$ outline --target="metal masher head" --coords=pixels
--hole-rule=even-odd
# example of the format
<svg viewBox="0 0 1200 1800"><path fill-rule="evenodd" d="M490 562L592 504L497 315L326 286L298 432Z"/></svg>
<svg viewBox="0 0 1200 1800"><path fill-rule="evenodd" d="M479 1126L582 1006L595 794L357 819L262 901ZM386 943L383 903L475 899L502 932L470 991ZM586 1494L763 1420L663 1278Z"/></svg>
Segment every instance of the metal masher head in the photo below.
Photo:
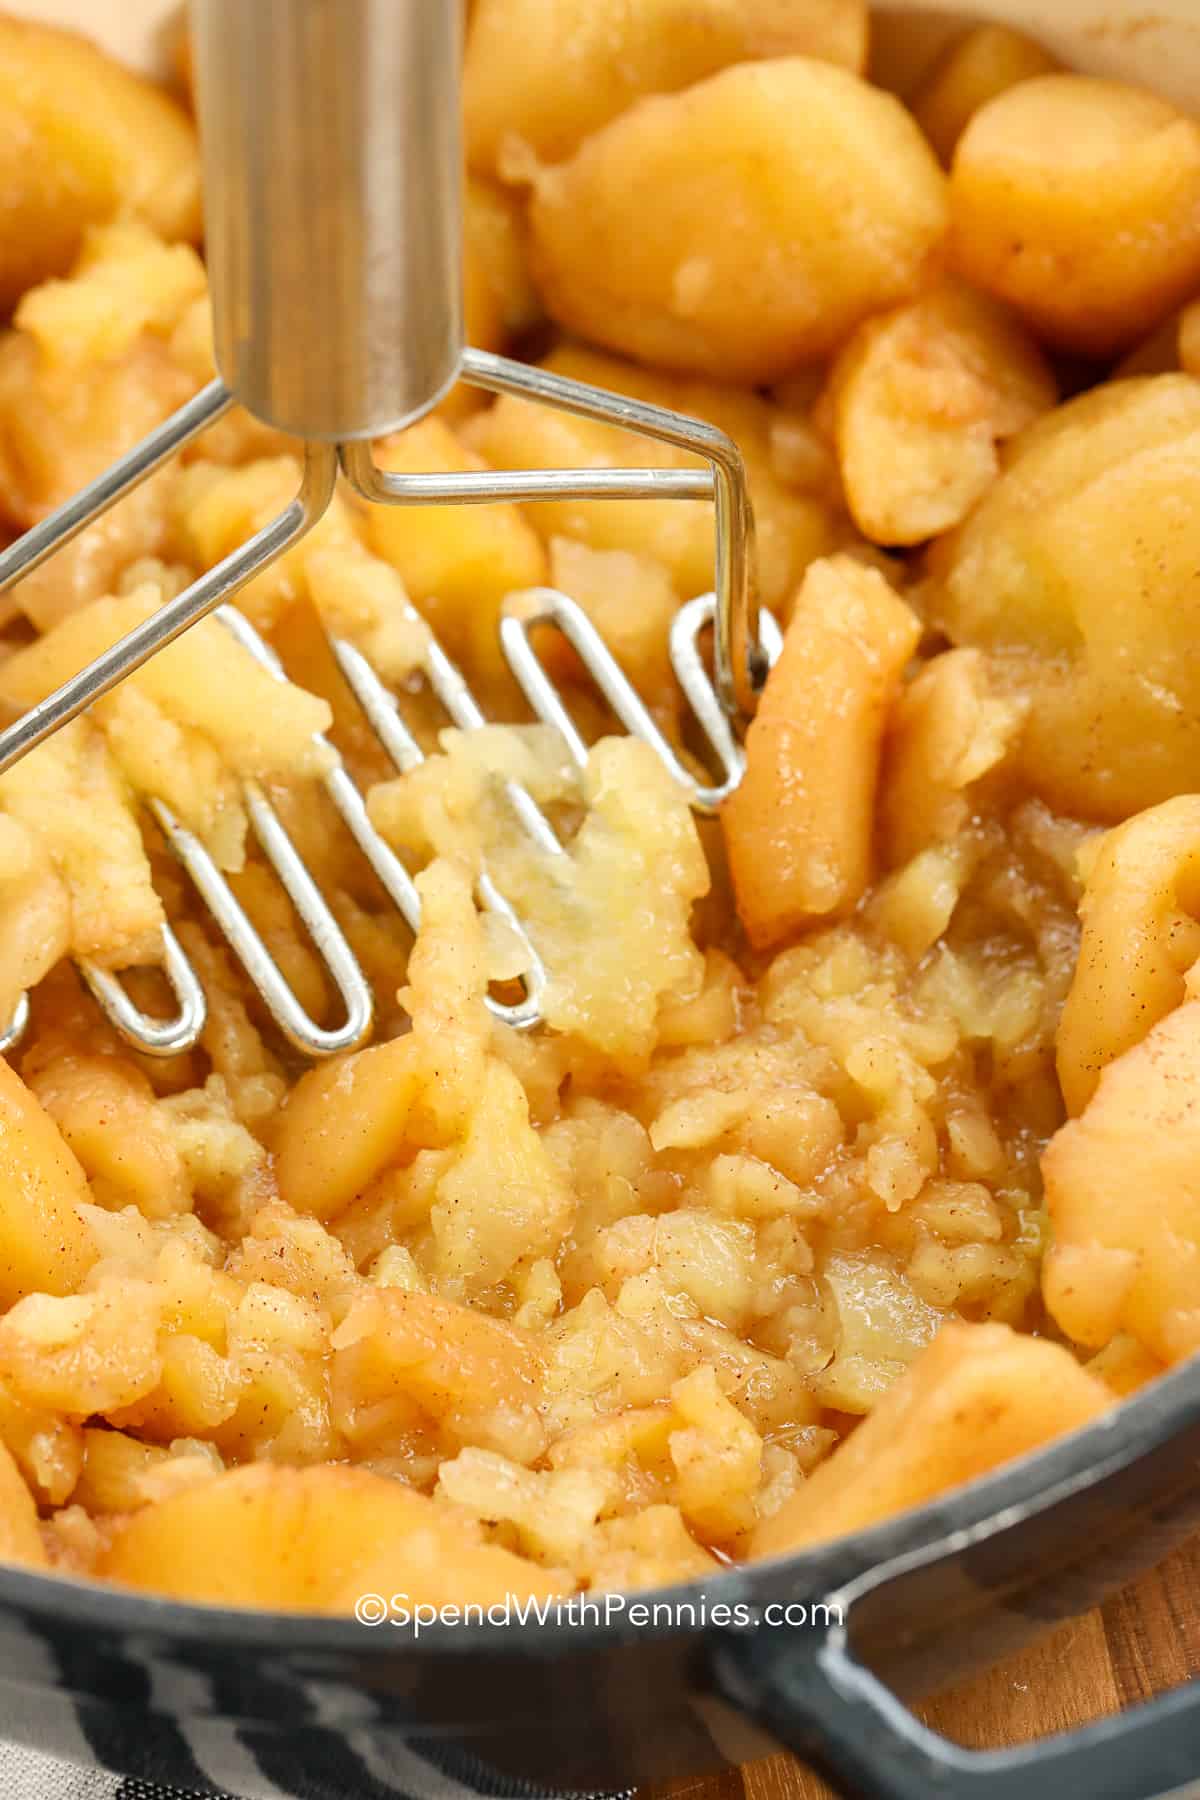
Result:
<svg viewBox="0 0 1200 1800"><path fill-rule="evenodd" d="M711 499L715 514L715 589L681 609L671 641L673 665L720 772L716 784L698 782L663 735L581 608L553 589L512 597L502 624L502 650L536 713L561 731L576 762L587 757L566 705L537 658L528 633L537 624L564 631L622 724L651 744L699 811L712 811L742 772L736 727L749 716L779 635L753 598L753 522L742 458L732 439L711 424L464 345L461 293L460 7L400 0L191 0L205 177L206 236L219 377L80 492L0 554L0 593L11 587L237 404L305 444L300 492L278 516L0 734L1 773L214 609L254 656L279 672L273 653L229 603L246 583L305 536L329 506L339 473L366 501L400 506L549 499ZM370 441L423 417L457 381L602 421L697 454L707 467L386 473L374 461ZM156 799L149 807L286 1039L314 1058L354 1047L371 1032L372 994L347 941L265 793L249 782L244 797L255 838L284 885L343 1002L344 1023L327 1029L305 1012L204 846ZM113 973L83 964L84 978L118 1032L144 1053L171 1055L197 1042L206 1020L203 990L177 939L165 928L162 963L178 1008L166 1022L142 1013ZM361 795L336 757L324 782L335 808L390 897L415 930L421 909L410 873L372 828ZM341 671L400 772L422 756L387 689L352 644L332 644ZM468 730L486 722L460 674L433 640L422 672L452 721ZM517 1027L537 1023L545 973L528 939L523 999L489 1003ZM562 848L529 794L510 789L516 819L547 855ZM520 923L484 873L478 897L520 932ZM714 686L700 652L700 636L711 627ZM15 1043L28 1009L20 1006L0 1045Z"/></svg>

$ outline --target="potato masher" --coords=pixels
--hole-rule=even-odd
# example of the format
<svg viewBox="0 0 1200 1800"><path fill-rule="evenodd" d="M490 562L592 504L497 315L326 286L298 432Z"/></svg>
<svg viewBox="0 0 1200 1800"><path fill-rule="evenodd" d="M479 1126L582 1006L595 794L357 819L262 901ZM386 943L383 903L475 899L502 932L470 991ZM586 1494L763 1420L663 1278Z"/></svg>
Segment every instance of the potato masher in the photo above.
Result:
<svg viewBox="0 0 1200 1800"><path fill-rule="evenodd" d="M511 598L502 627L503 652L538 716L560 727L577 762L587 753L528 636L534 625L563 630L622 724L651 744L699 810L712 810L741 772L735 724L749 714L779 633L753 600L753 524L742 459L732 439L712 425L464 345L461 296L460 7L444 0L192 0L217 378L77 495L0 554L0 592L9 588L237 403L305 444L301 490L280 515L0 734L1 772L214 609L256 658L279 672L272 651L227 601L314 525L329 504L339 473L367 501L397 505L610 497L712 499L716 518L714 591L683 607L671 638L674 665L721 773L715 786L700 784L678 759L585 614L568 596L547 588ZM392 474L375 465L370 440L419 420L459 381L603 420L697 453L709 467ZM307 1014L204 845L157 799L146 802L285 1037L307 1056L326 1056L360 1044L372 1028L372 993L344 935L264 791L251 781L244 794L253 831L298 912L344 1005L344 1022L328 1029ZM81 971L116 1030L140 1051L169 1056L196 1043L205 1023L204 992L179 943L165 927L162 964L179 1006L167 1022L142 1013L113 973L86 962ZM337 758L324 785L355 841L412 928L420 906L410 873L370 825L362 797ZM334 640L334 656L396 767L403 772L422 757L390 694L351 643ZM453 723L469 729L486 722L461 675L434 640L423 672ZM537 1023L544 972L527 938L523 998L488 1002L517 1027ZM519 821L546 853L561 847L528 793L508 790ZM485 875L479 901L520 925ZM16 1042L28 1011L22 1002L0 1048ZM699 649L711 624L715 686Z"/></svg>

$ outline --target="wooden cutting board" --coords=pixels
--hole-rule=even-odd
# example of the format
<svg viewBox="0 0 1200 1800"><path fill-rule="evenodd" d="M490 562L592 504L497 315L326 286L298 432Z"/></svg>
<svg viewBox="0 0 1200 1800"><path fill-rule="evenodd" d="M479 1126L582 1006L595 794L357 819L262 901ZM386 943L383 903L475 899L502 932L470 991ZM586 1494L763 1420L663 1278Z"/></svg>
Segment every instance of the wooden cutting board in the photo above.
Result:
<svg viewBox="0 0 1200 1800"><path fill-rule="evenodd" d="M1096 1611L1048 1635L1019 1656L931 1701L919 1710L928 1725L971 1748L1000 1748L1080 1725L1140 1701L1200 1673L1200 1542L1199 1538ZM691 1779L639 1790L642 1800L797 1800L829 1800L830 1788L791 1757L777 1755L709 1779ZM1200 1776L1200 1748L1197 1744L1197 1772Z"/></svg>

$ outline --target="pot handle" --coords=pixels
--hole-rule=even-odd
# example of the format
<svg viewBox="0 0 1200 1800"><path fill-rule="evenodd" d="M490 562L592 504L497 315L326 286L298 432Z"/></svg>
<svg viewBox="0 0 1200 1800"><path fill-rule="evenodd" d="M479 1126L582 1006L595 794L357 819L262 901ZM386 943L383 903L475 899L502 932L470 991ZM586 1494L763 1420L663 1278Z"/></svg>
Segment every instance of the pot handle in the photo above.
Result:
<svg viewBox="0 0 1200 1800"><path fill-rule="evenodd" d="M832 1620L825 1628L760 1625L748 1631L723 1634L712 1651L711 1670L719 1693L853 1800L1056 1800L1085 1794L1089 1800L1146 1800L1173 1792L1200 1778L1200 1679L1094 1724L1008 1750L980 1752L962 1748L921 1724L904 1704L853 1652L854 1590L831 1596L826 1609ZM889 1570L874 1571L868 1589L875 1596L889 1585Z"/></svg>

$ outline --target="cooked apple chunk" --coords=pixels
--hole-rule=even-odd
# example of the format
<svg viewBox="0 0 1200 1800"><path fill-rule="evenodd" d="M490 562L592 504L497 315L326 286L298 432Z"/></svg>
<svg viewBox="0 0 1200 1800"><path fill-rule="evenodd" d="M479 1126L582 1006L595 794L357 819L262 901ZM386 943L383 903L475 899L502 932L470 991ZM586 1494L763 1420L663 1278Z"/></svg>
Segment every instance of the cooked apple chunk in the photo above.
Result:
<svg viewBox="0 0 1200 1800"><path fill-rule="evenodd" d="M730 63L795 54L825 59L861 72L866 58L868 22L865 0L806 0L782 7L774 0L638 0L637 5L614 7L606 0L569 0L547 7L542 0L480 0L471 22L464 71L464 105L468 153L472 166L495 171L530 149L545 161L561 161L588 136L646 94L684 89Z"/></svg>
<svg viewBox="0 0 1200 1800"><path fill-rule="evenodd" d="M0 777L0 806L38 840L66 889L70 906L70 951L116 968L156 960L159 955L163 908L152 884L150 867L132 808L132 799L102 736L88 720L80 719L58 731Z"/></svg>
<svg viewBox="0 0 1200 1800"><path fill-rule="evenodd" d="M944 283L903 307L871 319L857 331L834 365L831 392L836 446L850 511L866 537L879 545L916 545L960 523L999 475L999 446L1052 406L1057 398L1055 379L1037 348L1016 320L994 301L958 283Z"/></svg>
<svg viewBox="0 0 1200 1800"><path fill-rule="evenodd" d="M799 364L831 352L863 318L918 291L948 224L945 180L932 152L899 101L830 63L795 56L735 65L677 94L645 98L586 139L569 161L534 172L530 249L534 276L551 318L602 345L666 368L752 384L778 380Z"/></svg>
<svg viewBox="0 0 1200 1800"><path fill-rule="evenodd" d="M1200 1001L1192 999L1169 1013L1138 1043L1106 1067L1083 1113L1060 1129L1043 1155L1046 1198L1054 1234L1044 1265L1043 1290L1047 1306L1063 1330L1080 1344L1102 1347L1119 1331L1129 1332L1165 1364L1178 1361L1200 1347Z"/></svg>
<svg viewBox="0 0 1200 1800"><path fill-rule="evenodd" d="M122 215L143 220L165 236L198 239L201 227L199 152L194 127L176 101L103 54L84 37L6 16L0 22L0 159L4 253L0 261L0 305L7 309L31 283L66 271L87 226Z"/></svg>
<svg viewBox="0 0 1200 1800"><path fill-rule="evenodd" d="M813 564L801 589L780 657L770 676L747 735L745 776L721 811L740 918L754 945L771 946L817 919L840 916L855 907L868 882L880 747L888 712L920 633L917 618L879 573L844 557Z"/></svg>
<svg viewBox="0 0 1200 1800"><path fill-rule="evenodd" d="M289 1469L261 1464L227 1472L137 1511L115 1534L98 1572L125 1585L210 1604L331 1613L352 1612L360 1594L403 1595L408 1605L487 1604L571 1591L572 1581L560 1571L544 1569L484 1539L482 1531L459 1513L387 1477L352 1468Z"/></svg>
<svg viewBox="0 0 1200 1800"><path fill-rule="evenodd" d="M956 146L951 176L950 262L966 277L1014 305L1044 339L1061 347L1096 357L1110 356L1142 339L1194 291L1200 276L1200 124L1144 88L1070 73L1051 73L1010 87L975 113Z"/></svg>
<svg viewBox="0 0 1200 1800"><path fill-rule="evenodd" d="M1187 375L1166 374L1105 384L1042 416L1013 442L1002 474L959 528L938 541L930 552L929 612L954 641L997 652L992 667L1033 701L1022 737L1022 770L1030 786L1057 811L1116 824L1141 808L1194 789L1200 751L1200 665L1191 648L1200 610L1200 515L1185 503L1200 470L1200 382Z"/></svg>
<svg viewBox="0 0 1200 1800"><path fill-rule="evenodd" d="M1088 1103L1106 1066L1145 1037L1149 1030L1184 999L1186 975L1200 954L1200 796L1183 795L1136 815L1090 848L1080 913L1083 927L1078 959L1060 1021L1057 1040L1057 1068L1069 1111L1077 1115Z"/></svg>
<svg viewBox="0 0 1200 1800"><path fill-rule="evenodd" d="M98 1248L79 1208L91 1199L84 1172L47 1111L8 1063L0 1059L0 1302L6 1309L28 1294L67 1296L77 1290L97 1256Z"/></svg>
<svg viewBox="0 0 1200 1800"><path fill-rule="evenodd" d="M755 1533L753 1555L779 1554L852 1533L978 1477L1092 1420L1114 1402L1112 1393L1059 1345L1013 1332L1004 1325L948 1324L879 1402L872 1413Z"/></svg>

